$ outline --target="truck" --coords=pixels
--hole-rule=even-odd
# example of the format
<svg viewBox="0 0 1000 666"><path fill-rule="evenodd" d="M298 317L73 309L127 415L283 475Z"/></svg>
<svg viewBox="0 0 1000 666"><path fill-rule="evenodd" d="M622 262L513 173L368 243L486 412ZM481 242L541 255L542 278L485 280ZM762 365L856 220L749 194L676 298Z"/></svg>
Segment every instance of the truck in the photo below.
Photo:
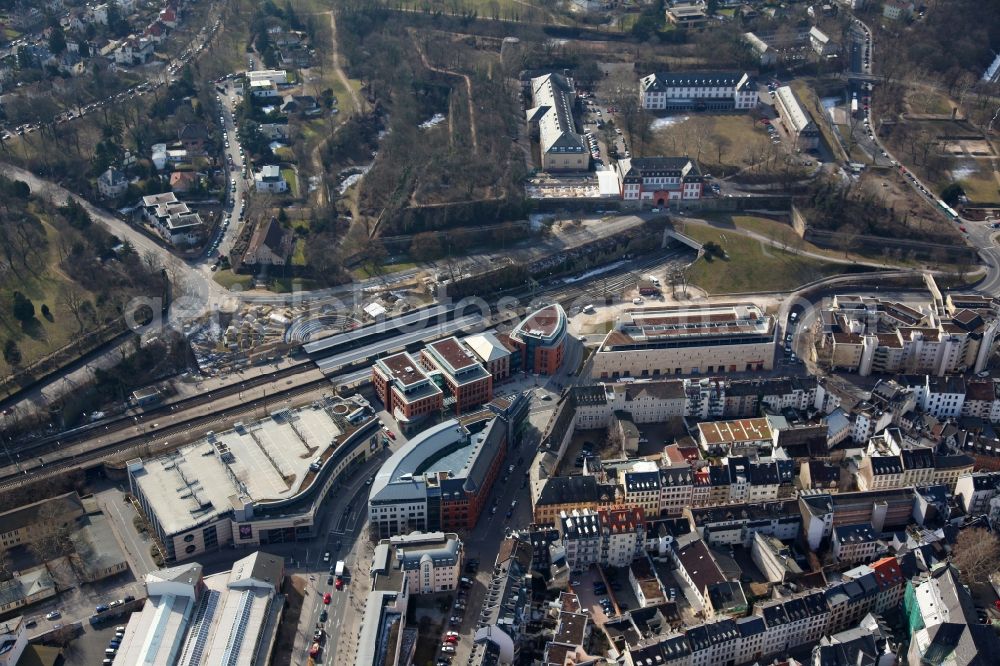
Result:
<svg viewBox="0 0 1000 666"><path fill-rule="evenodd" d="M336 562L335 571L335 581L336 589L339 590L343 588L344 581L343 576L344 578L345 565L344 561L340 560Z"/></svg>
<svg viewBox="0 0 1000 666"><path fill-rule="evenodd" d="M857 117L858 112L859 108L857 94L853 92L851 102L851 112L852 116Z"/></svg>

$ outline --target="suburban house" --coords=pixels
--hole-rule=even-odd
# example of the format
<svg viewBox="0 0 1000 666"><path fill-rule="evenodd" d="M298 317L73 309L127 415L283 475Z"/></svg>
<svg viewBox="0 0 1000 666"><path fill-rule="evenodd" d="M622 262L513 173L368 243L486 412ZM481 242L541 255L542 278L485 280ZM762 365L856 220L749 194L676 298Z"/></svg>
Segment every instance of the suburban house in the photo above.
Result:
<svg viewBox="0 0 1000 666"><path fill-rule="evenodd" d="M622 159L618 161L616 167L619 179L622 200L648 202L657 206L663 206L672 201L701 199L703 190L703 178L697 166L689 157L651 157Z"/></svg>
<svg viewBox="0 0 1000 666"><path fill-rule="evenodd" d="M914 3L908 0L887 0L883 4L883 16L888 19L893 20L905 19L911 17L914 11Z"/></svg>
<svg viewBox="0 0 1000 666"><path fill-rule="evenodd" d="M757 83L745 72L705 72L656 73L645 76L640 81L640 103L643 108L649 110L690 111L713 111L746 110L756 107L758 100Z"/></svg>
<svg viewBox="0 0 1000 666"><path fill-rule="evenodd" d="M153 55L155 46L154 42L144 37L137 37L133 35L124 41L114 54L115 63L119 65L136 65L145 64Z"/></svg>
<svg viewBox="0 0 1000 666"><path fill-rule="evenodd" d="M296 113L306 115L312 115L322 112L314 96L298 95L285 95L282 99L282 104L279 111L287 114Z"/></svg>
<svg viewBox="0 0 1000 666"><path fill-rule="evenodd" d="M255 187L258 192L283 193L288 191L288 185L281 173L280 168L276 165L264 165L259 172L254 174Z"/></svg>
<svg viewBox="0 0 1000 666"><path fill-rule="evenodd" d="M773 66L778 62L779 56L775 49L771 47L768 43L752 32L746 32L744 35L744 40L759 59L759 63L761 67L769 67Z"/></svg>
<svg viewBox="0 0 1000 666"><path fill-rule="evenodd" d="M285 266L290 259L294 242L292 234L285 230L277 220L273 217L266 222L258 225L240 262L243 267Z"/></svg>
<svg viewBox="0 0 1000 666"><path fill-rule="evenodd" d="M540 144L541 166L544 171L588 171L590 155L583 137L576 132L573 111L576 95L572 79L559 74L551 73L530 79L532 106L526 113L529 128L536 133Z"/></svg>
<svg viewBox="0 0 1000 666"><path fill-rule="evenodd" d="M181 143L184 150L191 154L200 154L204 152L206 143L209 137L205 126L199 123L190 123L184 125L178 132L178 138Z"/></svg>
<svg viewBox="0 0 1000 666"><path fill-rule="evenodd" d="M98 177L98 189L102 197L113 199L119 197L127 191L129 183L125 175L114 167L110 167Z"/></svg>
<svg viewBox="0 0 1000 666"><path fill-rule="evenodd" d="M707 17L704 5L696 4L677 4L666 9L666 18L668 22L680 28L696 28L703 27L707 21Z"/></svg>
<svg viewBox="0 0 1000 666"><path fill-rule="evenodd" d="M177 192L187 192L196 187L199 179L198 173L186 171L173 171L170 176L170 186L172 191Z"/></svg>

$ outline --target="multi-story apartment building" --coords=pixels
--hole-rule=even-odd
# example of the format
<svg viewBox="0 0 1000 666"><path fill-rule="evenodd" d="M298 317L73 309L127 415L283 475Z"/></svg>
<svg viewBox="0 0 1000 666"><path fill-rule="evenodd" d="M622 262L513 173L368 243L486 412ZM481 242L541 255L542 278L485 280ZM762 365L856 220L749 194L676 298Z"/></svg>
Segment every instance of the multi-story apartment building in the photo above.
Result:
<svg viewBox="0 0 1000 666"><path fill-rule="evenodd" d="M962 474L957 481L954 490L955 496L959 501L964 511L971 516L985 514L989 510L990 501L1000 493L1000 472L977 472Z"/></svg>
<svg viewBox="0 0 1000 666"><path fill-rule="evenodd" d="M878 548L878 541L870 523L862 523L860 524L835 526L833 530L832 546L831 551L835 559L839 562L864 562L872 560L876 555Z"/></svg>
<svg viewBox="0 0 1000 666"><path fill-rule="evenodd" d="M644 469L647 465L643 464L639 465L631 471L622 471L621 476L621 483L624 490L624 505L641 508L644 515L655 516L659 515L661 493L660 488L660 473L653 463L648 464L651 469Z"/></svg>
<svg viewBox="0 0 1000 666"><path fill-rule="evenodd" d="M659 509L656 516L680 516L685 506L692 505L692 499L694 480L694 475L689 464L673 464L659 469L659 486L660 490Z"/></svg>
<svg viewBox="0 0 1000 666"><path fill-rule="evenodd" d="M638 556L642 554L645 541L645 525L643 510L631 506L630 508L613 508L598 511L599 524L601 535L601 549L600 560L602 564L612 567L626 567Z"/></svg>
<svg viewBox="0 0 1000 666"><path fill-rule="evenodd" d="M926 374L938 377L972 371L979 372L984 368L996 345L997 331L1000 325L995 306L991 301L967 303L977 308L965 307L964 295L949 296L949 306L935 298L925 312L895 302L865 297L835 297L831 308L823 313L825 335L822 344L830 347L832 367L856 372L864 376L876 373ZM940 400L945 402L949 393L945 384ZM942 403L939 407L944 411L950 411L952 406Z"/></svg>
<svg viewBox="0 0 1000 666"><path fill-rule="evenodd" d="M598 515L595 511L587 509L561 513L559 521L559 526L565 551L567 565L573 573L587 570L590 566L601 563L601 532Z"/></svg>
<svg viewBox="0 0 1000 666"><path fill-rule="evenodd" d="M651 74L644 77L639 82L640 103L643 108L649 110L683 111L702 110L747 110L757 107L758 95L756 82L748 73L732 72L670 72Z"/></svg>
<svg viewBox="0 0 1000 666"><path fill-rule="evenodd" d="M462 572L463 552L463 545L457 534L438 532L414 532L406 535L399 535L379 541L374 557L375 562L386 562L386 567L395 567L405 575L408 581L408 591L412 594L429 594L457 589Z"/></svg>
<svg viewBox="0 0 1000 666"><path fill-rule="evenodd" d="M711 546L729 546L739 544L749 548L757 532L785 541L795 539L802 526L802 518L797 508L795 499L755 504L738 504L686 509L683 514L689 521L693 530L697 532Z"/></svg>

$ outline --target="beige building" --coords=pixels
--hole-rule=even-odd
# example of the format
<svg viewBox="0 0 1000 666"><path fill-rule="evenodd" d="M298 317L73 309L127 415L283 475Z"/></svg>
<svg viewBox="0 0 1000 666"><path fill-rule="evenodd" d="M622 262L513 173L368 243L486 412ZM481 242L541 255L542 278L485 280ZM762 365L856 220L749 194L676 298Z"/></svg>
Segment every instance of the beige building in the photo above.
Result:
<svg viewBox="0 0 1000 666"><path fill-rule="evenodd" d="M0 514L0 553L19 545L29 545L38 539L48 535L59 529L70 530L74 528L75 521L86 513L80 497L76 492L70 492L56 497L25 505Z"/></svg>
<svg viewBox="0 0 1000 666"><path fill-rule="evenodd" d="M625 309L615 328L609 332L593 357L593 378L605 379L657 377L669 375L704 374L769 370L773 368L775 345L774 319L756 305L748 303L722 303L700 306L661 306Z"/></svg>
<svg viewBox="0 0 1000 666"><path fill-rule="evenodd" d="M984 370L995 345L1000 322L995 304L991 300L959 294L949 295L944 301L934 289L926 306L916 309L897 302L861 296L836 296L822 314L824 333L821 346L829 349L829 365L834 369L853 371L861 375L906 373L939 376Z"/></svg>
<svg viewBox="0 0 1000 666"><path fill-rule="evenodd" d="M530 81L532 108L527 110L526 117L532 131L537 133L540 146L541 168L545 171L588 171L590 154L584 139L576 130L573 115L573 108L576 98L573 80L559 74L551 73L546 75L534 78Z"/></svg>
<svg viewBox="0 0 1000 666"><path fill-rule="evenodd" d="M820 135L819 129L809 113L789 86L783 86L776 89L775 106L782 124L796 142L797 148L801 150L812 150L818 148Z"/></svg>
<svg viewBox="0 0 1000 666"><path fill-rule="evenodd" d="M406 575L408 590L412 594L427 594L454 590L458 588L463 566L463 545L457 534L440 532L418 532L381 540L375 550L373 561L373 572L385 575L393 568Z"/></svg>

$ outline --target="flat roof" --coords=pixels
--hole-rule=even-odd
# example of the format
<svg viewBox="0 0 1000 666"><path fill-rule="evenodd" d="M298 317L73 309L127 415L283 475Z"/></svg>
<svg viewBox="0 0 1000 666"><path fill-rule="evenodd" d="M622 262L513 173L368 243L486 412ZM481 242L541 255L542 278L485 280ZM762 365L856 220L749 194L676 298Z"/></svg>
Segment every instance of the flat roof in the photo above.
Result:
<svg viewBox="0 0 1000 666"><path fill-rule="evenodd" d="M721 338L744 336L764 337L773 334L774 318L764 313L758 306L748 303L732 303L697 307L683 306L662 306L625 309L618 326L608 333L599 351L609 351L620 345L644 345L683 340L693 341L702 340L708 345Z"/></svg>
<svg viewBox="0 0 1000 666"><path fill-rule="evenodd" d="M324 407L311 405L294 411L282 410L265 419L209 436L165 456L142 462L142 467L131 471L132 477L166 534L179 533L215 519L232 509L231 496L247 495L254 502L284 499L294 496L301 490L311 463L331 446L341 431Z"/></svg>
<svg viewBox="0 0 1000 666"><path fill-rule="evenodd" d="M376 362L378 366L394 379L405 387L414 385L427 379L427 376L419 364L408 352L402 352L380 359Z"/></svg>
<svg viewBox="0 0 1000 666"><path fill-rule="evenodd" d="M754 418L752 419L744 419L703 423L698 424L699 432L703 440L710 445L717 444L771 440L772 434L767 418Z"/></svg>

